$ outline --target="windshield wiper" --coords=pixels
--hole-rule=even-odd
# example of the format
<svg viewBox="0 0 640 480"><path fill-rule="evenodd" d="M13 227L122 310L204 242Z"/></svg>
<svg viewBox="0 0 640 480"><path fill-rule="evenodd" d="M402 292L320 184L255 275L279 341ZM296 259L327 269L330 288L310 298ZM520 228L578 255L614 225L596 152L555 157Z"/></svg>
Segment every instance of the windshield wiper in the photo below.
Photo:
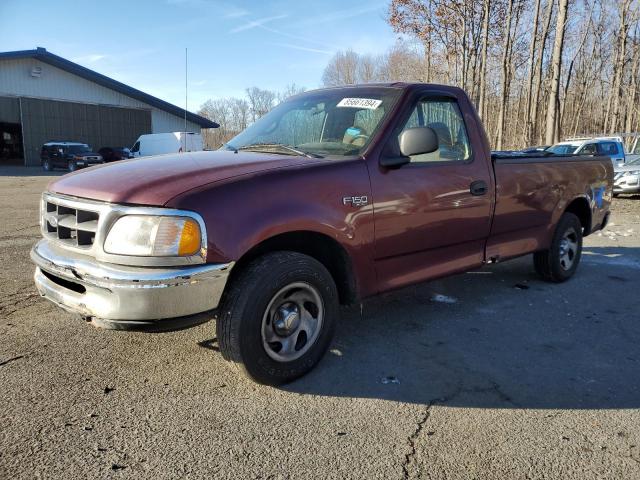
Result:
<svg viewBox="0 0 640 480"><path fill-rule="evenodd" d="M262 148L274 148L284 150L288 152L293 155L297 155L304 156L310 158L322 158L322 156L303 151L289 145L276 143L256 143L242 146L234 149L238 151L247 150L256 150L258 151Z"/></svg>
<svg viewBox="0 0 640 480"><path fill-rule="evenodd" d="M232 151L235 153L237 153L237 148L236 148L231 145L227 143L222 143L222 147L230 151Z"/></svg>

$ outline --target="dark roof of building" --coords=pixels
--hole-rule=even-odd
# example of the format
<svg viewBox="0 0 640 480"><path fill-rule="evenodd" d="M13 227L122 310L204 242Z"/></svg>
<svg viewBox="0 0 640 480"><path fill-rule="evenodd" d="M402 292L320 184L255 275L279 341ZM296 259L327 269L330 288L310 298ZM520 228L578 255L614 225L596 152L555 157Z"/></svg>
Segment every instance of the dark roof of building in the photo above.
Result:
<svg viewBox="0 0 640 480"><path fill-rule="evenodd" d="M49 64L107 88L108 88L182 118L185 116L185 110L158 98L126 85L111 78L96 72L49 52L44 48L39 47L33 50L28 50L5 52L0 52L0 60L5 59L14 59L33 58ZM197 124L204 128L216 128L220 125L202 116L187 111L186 116L187 120Z"/></svg>

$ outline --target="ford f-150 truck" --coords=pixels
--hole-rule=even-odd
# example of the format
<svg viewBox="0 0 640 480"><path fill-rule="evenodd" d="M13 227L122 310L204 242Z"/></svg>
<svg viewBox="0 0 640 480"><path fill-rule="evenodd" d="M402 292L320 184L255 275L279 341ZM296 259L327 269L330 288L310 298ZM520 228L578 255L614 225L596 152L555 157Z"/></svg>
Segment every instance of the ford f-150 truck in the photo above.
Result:
<svg viewBox="0 0 640 480"><path fill-rule="evenodd" d="M42 239L32 250L37 288L42 296L91 321L118 329L211 311L217 322L217 337L222 355L258 382L275 385L295 379L313 368L330 345L340 306L389 290L533 253L534 269L546 280L561 282L571 278L580 262L583 237L606 226L612 194L613 168L609 158L594 156L491 156L488 141L480 121L466 94L458 88L434 85L397 83L331 88L303 93L282 103L218 150L136 159L88 169L55 179L41 198Z"/></svg>

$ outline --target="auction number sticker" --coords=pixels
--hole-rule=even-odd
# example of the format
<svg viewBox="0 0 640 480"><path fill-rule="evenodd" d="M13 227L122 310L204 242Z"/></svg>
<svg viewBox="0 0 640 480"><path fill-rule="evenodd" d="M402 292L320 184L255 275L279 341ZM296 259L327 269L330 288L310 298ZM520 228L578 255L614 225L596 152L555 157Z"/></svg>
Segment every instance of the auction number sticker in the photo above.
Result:
<svg viewBox="0 0 640 480"><path fill-rule="evenodd" d="M363 98L343 98L337 105L337 107L342 107L361 108L374 110L378 108L382 102L382 100Z"/></svg>

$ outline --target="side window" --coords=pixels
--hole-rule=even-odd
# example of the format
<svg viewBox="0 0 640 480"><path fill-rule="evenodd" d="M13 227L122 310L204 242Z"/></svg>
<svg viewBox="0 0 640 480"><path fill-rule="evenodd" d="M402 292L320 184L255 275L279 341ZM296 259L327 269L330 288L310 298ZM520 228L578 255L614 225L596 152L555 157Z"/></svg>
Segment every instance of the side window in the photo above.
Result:
<svg viewBox="0 0 640 480"><path fill-rule="evenodd" d="M592 155L597 153L597 149L595 144L588 144L584 146L583 146L579 153L583 155Z"/></svg>
<svg viewBox="0 0 640 480"><path fill-rule="evenodd" d="M619 153L617 144L613 142L605 142L598 144L599 153L603 155L618 155Z"/></svg>
<svg viewBox="0 0 640 480"><path fill-rule="evenodd" d="M418 163L452 161L467 161L471 155L471 148L462 115L456 102L452 100L432 99L424 99L418 103L402 130L423 126L429 127L437 133L439 147L435 152L411 156L411 163Z"/></svg>
<svg viewBox="0 0 640 480"><path fill-rule="evenodd" d="M138 140L134 145L131 150L133 152L138 152L140 147L140 144Z"/></svg>

